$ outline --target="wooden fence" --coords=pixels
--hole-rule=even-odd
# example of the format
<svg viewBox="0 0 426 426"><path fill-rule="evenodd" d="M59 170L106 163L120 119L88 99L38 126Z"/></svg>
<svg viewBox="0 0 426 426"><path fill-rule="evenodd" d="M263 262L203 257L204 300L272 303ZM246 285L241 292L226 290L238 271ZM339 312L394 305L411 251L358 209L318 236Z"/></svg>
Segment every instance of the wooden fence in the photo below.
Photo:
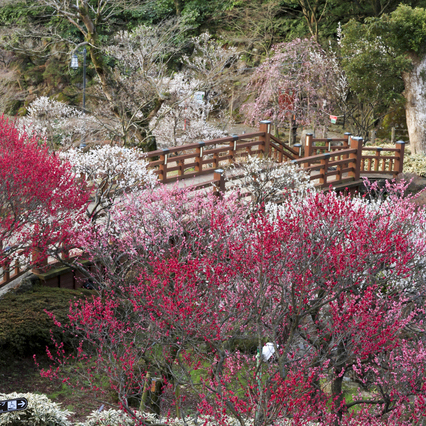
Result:
<svg viewBox="0 0 426 426"><path fill-rule="evenodd" d="M405 144L402 140L395 143L395 148L363 147L363 139L359 137L353 137L347 132L342 139L315 139L311 133L306 135L304 150L305 157L292 161L310 173L310 178L318 187L327 188L331 185L338 188L346 184L359 185L362 177L373 178L381 177L386 178L394 178L403 171L403 164Z"/></svg>
<svg viewBox="0 0 426 426"><path fill-rule="evenodd" d="M0 281L0 288L10 282L14 280L30 270L33 274L40 275L44 274L50 270L55 269L59 266L63 267L62 263L54 258L48 258L44 257L41 259L38 251L34 250L25 264L21 264L17 258L12 265L6 265L3 269ZM84 278L82 274L65 267L66 276L62 274L51 274L45 285L56 287L70 288L73 289L81 287ZM60 255L61 259L71 260L82 253L77 249L71 249L69 250L63 250Z"/></svg>

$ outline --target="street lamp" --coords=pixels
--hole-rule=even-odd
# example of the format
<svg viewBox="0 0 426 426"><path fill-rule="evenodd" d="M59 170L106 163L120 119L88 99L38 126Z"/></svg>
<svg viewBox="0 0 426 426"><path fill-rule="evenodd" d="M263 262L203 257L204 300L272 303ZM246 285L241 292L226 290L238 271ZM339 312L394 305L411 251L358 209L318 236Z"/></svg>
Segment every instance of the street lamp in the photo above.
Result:
<svg viewBox="0 0 426 426"><path fill-rule="evenodd" d="M87 51L85 46L83 49L83 113L87 112L86 111L85 107L86 99L85 95L86 83L86 57ZM71 59L71 68L75 70L79 68L78 58L77 53L75 50L74 52ZM85 129L84 130L82 140L81 145L80 143L80 148L84 148L86 146L85 141ZM84 126L85 127L85 123Z"/></svg>

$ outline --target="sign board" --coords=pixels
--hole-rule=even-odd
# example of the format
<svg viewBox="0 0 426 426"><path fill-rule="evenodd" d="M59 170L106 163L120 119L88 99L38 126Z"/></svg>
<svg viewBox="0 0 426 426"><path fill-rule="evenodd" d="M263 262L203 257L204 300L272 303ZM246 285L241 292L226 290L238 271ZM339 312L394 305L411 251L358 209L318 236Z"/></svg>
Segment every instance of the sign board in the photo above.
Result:
<svg viewBox="0 0 426 426"><path fill-rule="evenodd" d="M336 124L337 122L338 117L336 116L330 115L331 124Z"/></svg>
<svg viewBox="0 0 426 426"><path fill-rule="evenodd" d="M198 91L194 93L194 98L197 103L202 104L204 103L204 99L205 93L206 92Z"/></svg>
<svg viewBox="0 0 426 426"><path fill-rule="evenodd" d="M8 412L17 411L23 410L27 408L28 404L28 402L26 398L19 398L15 399L2 401L0 401L0 414L3 414Z"/></svg>

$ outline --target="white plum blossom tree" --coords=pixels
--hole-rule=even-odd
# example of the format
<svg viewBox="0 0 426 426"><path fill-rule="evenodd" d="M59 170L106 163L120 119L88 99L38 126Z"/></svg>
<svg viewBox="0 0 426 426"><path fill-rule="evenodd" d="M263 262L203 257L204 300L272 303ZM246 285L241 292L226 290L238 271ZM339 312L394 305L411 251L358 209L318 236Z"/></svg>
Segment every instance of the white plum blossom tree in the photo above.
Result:
<svg viewBox="0 0 426 426"><path fill-rule="evenodd" d="M112 102L105 93L105 101L108 108L104 108L104 113L109 109L108 116L98 116L98 119L127 145L136 145L145 150L155 150L155 141L150 133L149 124L158 114L163 104L169 97L170 65L179 54L184 44L182 36L186 29L178 20L170 20L154 27L141 25L130 31L121 31L115 36L112 44L104 49L104 54L109 57L109 62L114 64L111 68L111 80L114 87L114 104L111 109Z"/></svg>
<svg viewBox="0 0 426 426"><path fill-rule="evenodd" d="M249 156L247 161L242 161L234 164L226 171L226 178L229 182L229 189L237 192L242 196L250 196L250 210L256 210L260 208L271 206L281 202L285 199L291 200L291 202L295 203L299 202L311 192L315 191L314 183L310 182L309 174L298 166L291 163L286 163L278 164L271 159L254 156Z"/></svg>
<svg viewBox="0 0 426 426"><path fill-rule="evenodd" d="M173 146L178 146L194 142L198 140L207 140L224 137L225 133L213 124L207 122L207 118L209 114L213 109L213 105L210 101L203 98L204 92L199 91L197 94L197 89L204 87L203 82L184 73L177 73L170 79L169 86L169 99L164 103L160 109L159 114L150 124L153 134L156 138L158 147L163 148Z"/></svg>
<svg viewBox="0 0 426 426"><path fill-rule="evenodd" d="M87 212L88 216L93 220L97 219L101 213L108 211L115 202L118 196L123 193L136 192L144 188L151 188L155 186L157 182L157 178L153 171L148 169L148 163L144 157L143 151L137 148L129 148L107 145L102 146L98 146L86 152L80 149L71 149L66 152L61 152L59 157L70 162L73 168L74 173L80 178L85 180L93 184L93 201L89 206Z"/></svg>
<svg viewBox="0 0 426 426"><path fill-rule="evenodd" d="M83 136L93 135L94 132L99 131L92 117L75 107L45 96L42 96L37 98L29 105L26 116L19 120L18 124L21 128L25 128L27 133L35 133L45 138L48 143L51 147L55 147L59 146L65 148L70 146L75 142L80 142Z"/></svg>
<svg viewBox="0 0 426 426"><path fill-rule="evenodd" d="M190 72L193 77L198 79L203 82L203 89L205 92L205 100L210 102L216 107L221 104L230 88L230 84L234 78L238 76L241 70L238 67L240 54L235 47L226 46L222 41L213 39L209 33L205 32L191 39L193 49L191 55L183 55L182 60L184 67Z"/></svg>

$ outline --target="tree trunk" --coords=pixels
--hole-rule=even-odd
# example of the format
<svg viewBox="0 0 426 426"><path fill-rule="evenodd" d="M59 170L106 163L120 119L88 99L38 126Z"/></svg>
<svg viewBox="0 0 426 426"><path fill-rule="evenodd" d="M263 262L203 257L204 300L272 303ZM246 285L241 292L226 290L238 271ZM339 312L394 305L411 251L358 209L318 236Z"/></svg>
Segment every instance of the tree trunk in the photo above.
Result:
<svg viewBox="0 0 426 426"><path fill-rule="evenodd" d="M403 77L405 88L404 94L406 99L406 119L410 143L411 152L415 154L419 153L426 154L426 56L421 59L416 56L412 55L413 65L413 69L409 72L403 73Z"/></svg>
<svg viewBox="0 0 426 426"><path fill-rule="evenodd" d="M338 420L336 420L335 425L339 425L341 421L343 416L343 412L344 398L342 390L343 377L338 377L339 373L340 373L341 369L336 369L335 372L336 376L333 381L331 385L331 392L333 399Z"/></svg>

